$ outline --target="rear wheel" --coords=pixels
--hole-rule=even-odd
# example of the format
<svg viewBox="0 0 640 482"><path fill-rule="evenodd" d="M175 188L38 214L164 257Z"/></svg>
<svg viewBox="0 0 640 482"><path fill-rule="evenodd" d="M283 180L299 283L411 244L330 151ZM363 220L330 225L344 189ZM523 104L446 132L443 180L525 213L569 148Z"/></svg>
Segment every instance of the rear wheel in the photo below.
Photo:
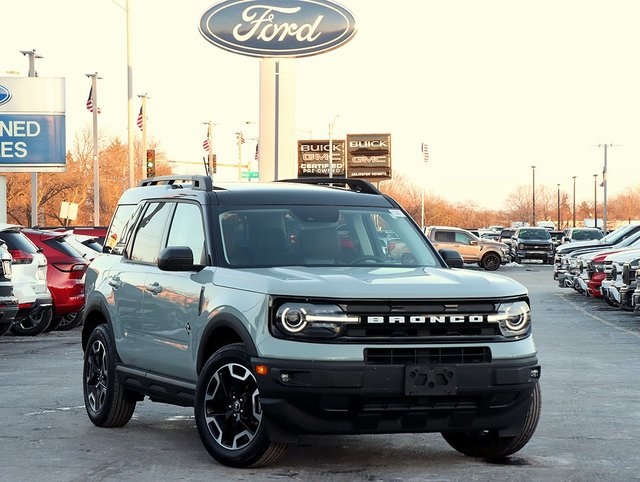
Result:
<svg viewBox="0 0 640 482"><path fill-rule="evenodd" d="M35 336L45 331L49 325L52 319L53 313L52 307L48 307L35 314L31 314L16 323L11 327L11 331L15 334L21 336Z"/></svg>
<svg viewBox="0 0 640 482"><path fill-rule="evenodd" d="M63 331L68 331L76 328L82 324L82 318L83 310L75 313L70 313L66 315L62 316L59 324L56 330Z"/></svg>
<svg viewBox="0 0 640 482"><path fill-rule="evenodd" d="M132 418L136 405L136 400L134 395L124 388L116 374L116 361L115 346L107 327L103 325L98 325L91 334L87 343L84 355L83 382L83 388L85 407L90 420L96 425L102 427L118 427L123 426Z"/></svg>
<svg viewBox="0 0 640 482"><path fill-rule="evenodd" d="M4 335L4 334L10 330L11 326L10 322L6 324L0 324L0 336Z"/></svg>
<svg viewBox="0 0 640 482"><path fill-rule="evenodd" d="M257 384L247 352L243 345L233 344L220 349L207 361L199 377L196 389L195 406L194 410L196 423L202 443L211 456L224 465L235 467L254 467L266 465L275 461L285 452L286 444L271 442L265 427Z"/></svg>
<svg viewBox="0 0 640 482"><path fill-rule="evenodd" d="M531 400L530 407L526 415L521 431L518 435L509 437L498 437L497 433L491 430L476 432L443 432L442 435L445 440L452 448L465 455L478 458L495 459L505 457L514 454L526 445L533 435L539 421L541 406L541 395L539 383L536 383L530 396Z"/></svg>

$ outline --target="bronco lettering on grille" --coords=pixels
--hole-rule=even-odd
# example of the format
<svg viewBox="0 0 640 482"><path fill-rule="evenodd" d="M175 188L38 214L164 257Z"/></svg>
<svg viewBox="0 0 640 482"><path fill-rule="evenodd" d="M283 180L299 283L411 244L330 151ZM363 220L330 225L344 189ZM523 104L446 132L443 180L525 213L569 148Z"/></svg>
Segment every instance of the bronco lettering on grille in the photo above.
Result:
<svg viewBox="0 0 640 482"><path fill-rule="evenodd" d="M402 324L406 323L417 324L433 324L456 323L481 323L487 321L487 315L414 315L412 316L368 316L366 319L367 324Z"/></svg>

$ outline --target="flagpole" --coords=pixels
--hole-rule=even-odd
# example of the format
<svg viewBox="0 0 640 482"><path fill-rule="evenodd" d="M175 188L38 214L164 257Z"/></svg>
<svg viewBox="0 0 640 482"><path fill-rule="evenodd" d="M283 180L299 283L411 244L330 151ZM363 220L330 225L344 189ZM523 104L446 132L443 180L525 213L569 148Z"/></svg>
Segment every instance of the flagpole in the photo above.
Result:
<svg viewBox="0 0 640 482"><path fill-rule="evenodd" d="M147 93L138 95L138 97L141 98L141 111L140 116L141 118L138 124L141 129L142 133L142 155L143 163L146 162L147 142L147 100L150 98Z"/></svg>
<svg viewBox="0 0 640 482"><path fill-rule="evenodd" d="M100 206L99 183L99 169L98 146L98 138L97 123L98 107L97 84L98 74L97 72L93 74L86 74L86 76L91 78L92 83L91 92L91 96L93 120L93 160L94 182L94 210L93 223L96 227L100 225Z"/></svg>

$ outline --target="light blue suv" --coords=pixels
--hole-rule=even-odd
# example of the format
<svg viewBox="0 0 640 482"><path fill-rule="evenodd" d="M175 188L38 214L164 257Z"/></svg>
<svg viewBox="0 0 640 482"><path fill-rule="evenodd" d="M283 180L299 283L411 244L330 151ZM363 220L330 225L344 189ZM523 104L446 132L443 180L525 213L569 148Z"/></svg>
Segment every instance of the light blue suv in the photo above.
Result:
<svg viewBox="0 0 640 482"><path fill-rule="evenodd" d="M220 463L237 467L258 466L273 462L303 434L362 434L440 432L452 447L469 456L489 458L509 456L523 447L533 435L540 415L540 367L531 331L530 303L525 287L507 278L463 269L457 252L437 251L399 204L366 181L350 179L302 179L285 182L216 184L207 176L154 178L124 193L104 244L107 254L94 259L87 273L83 331L85 408L93 424L103 427L125 426L142 399L194 407L196 424L204 447ZM403 245L403 256L389 256L380 240L383 232L393 232Z"/></svg>

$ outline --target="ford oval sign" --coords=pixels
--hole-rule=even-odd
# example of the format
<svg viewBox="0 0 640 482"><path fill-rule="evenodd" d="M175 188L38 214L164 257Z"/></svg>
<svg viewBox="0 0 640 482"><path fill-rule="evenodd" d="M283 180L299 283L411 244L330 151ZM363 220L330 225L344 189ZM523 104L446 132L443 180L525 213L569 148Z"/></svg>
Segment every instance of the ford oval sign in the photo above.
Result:
<svg viewBox="0 0 640 482"><path fill-rule="evenodd" d="M210 7L201 17L199 29L204 38L218 47L239 54L256 57L300 57L318 54L337 48L350 40L356 32L354 17L346 8L327 0L225 0Z"/></svg>
<svg viewBox="0 0 640 482"><path fill-rule="evenodd" d="M6 104L10 101L12 96L11 93L8 88L2 85L0 85L0 105Z"/></svg>

